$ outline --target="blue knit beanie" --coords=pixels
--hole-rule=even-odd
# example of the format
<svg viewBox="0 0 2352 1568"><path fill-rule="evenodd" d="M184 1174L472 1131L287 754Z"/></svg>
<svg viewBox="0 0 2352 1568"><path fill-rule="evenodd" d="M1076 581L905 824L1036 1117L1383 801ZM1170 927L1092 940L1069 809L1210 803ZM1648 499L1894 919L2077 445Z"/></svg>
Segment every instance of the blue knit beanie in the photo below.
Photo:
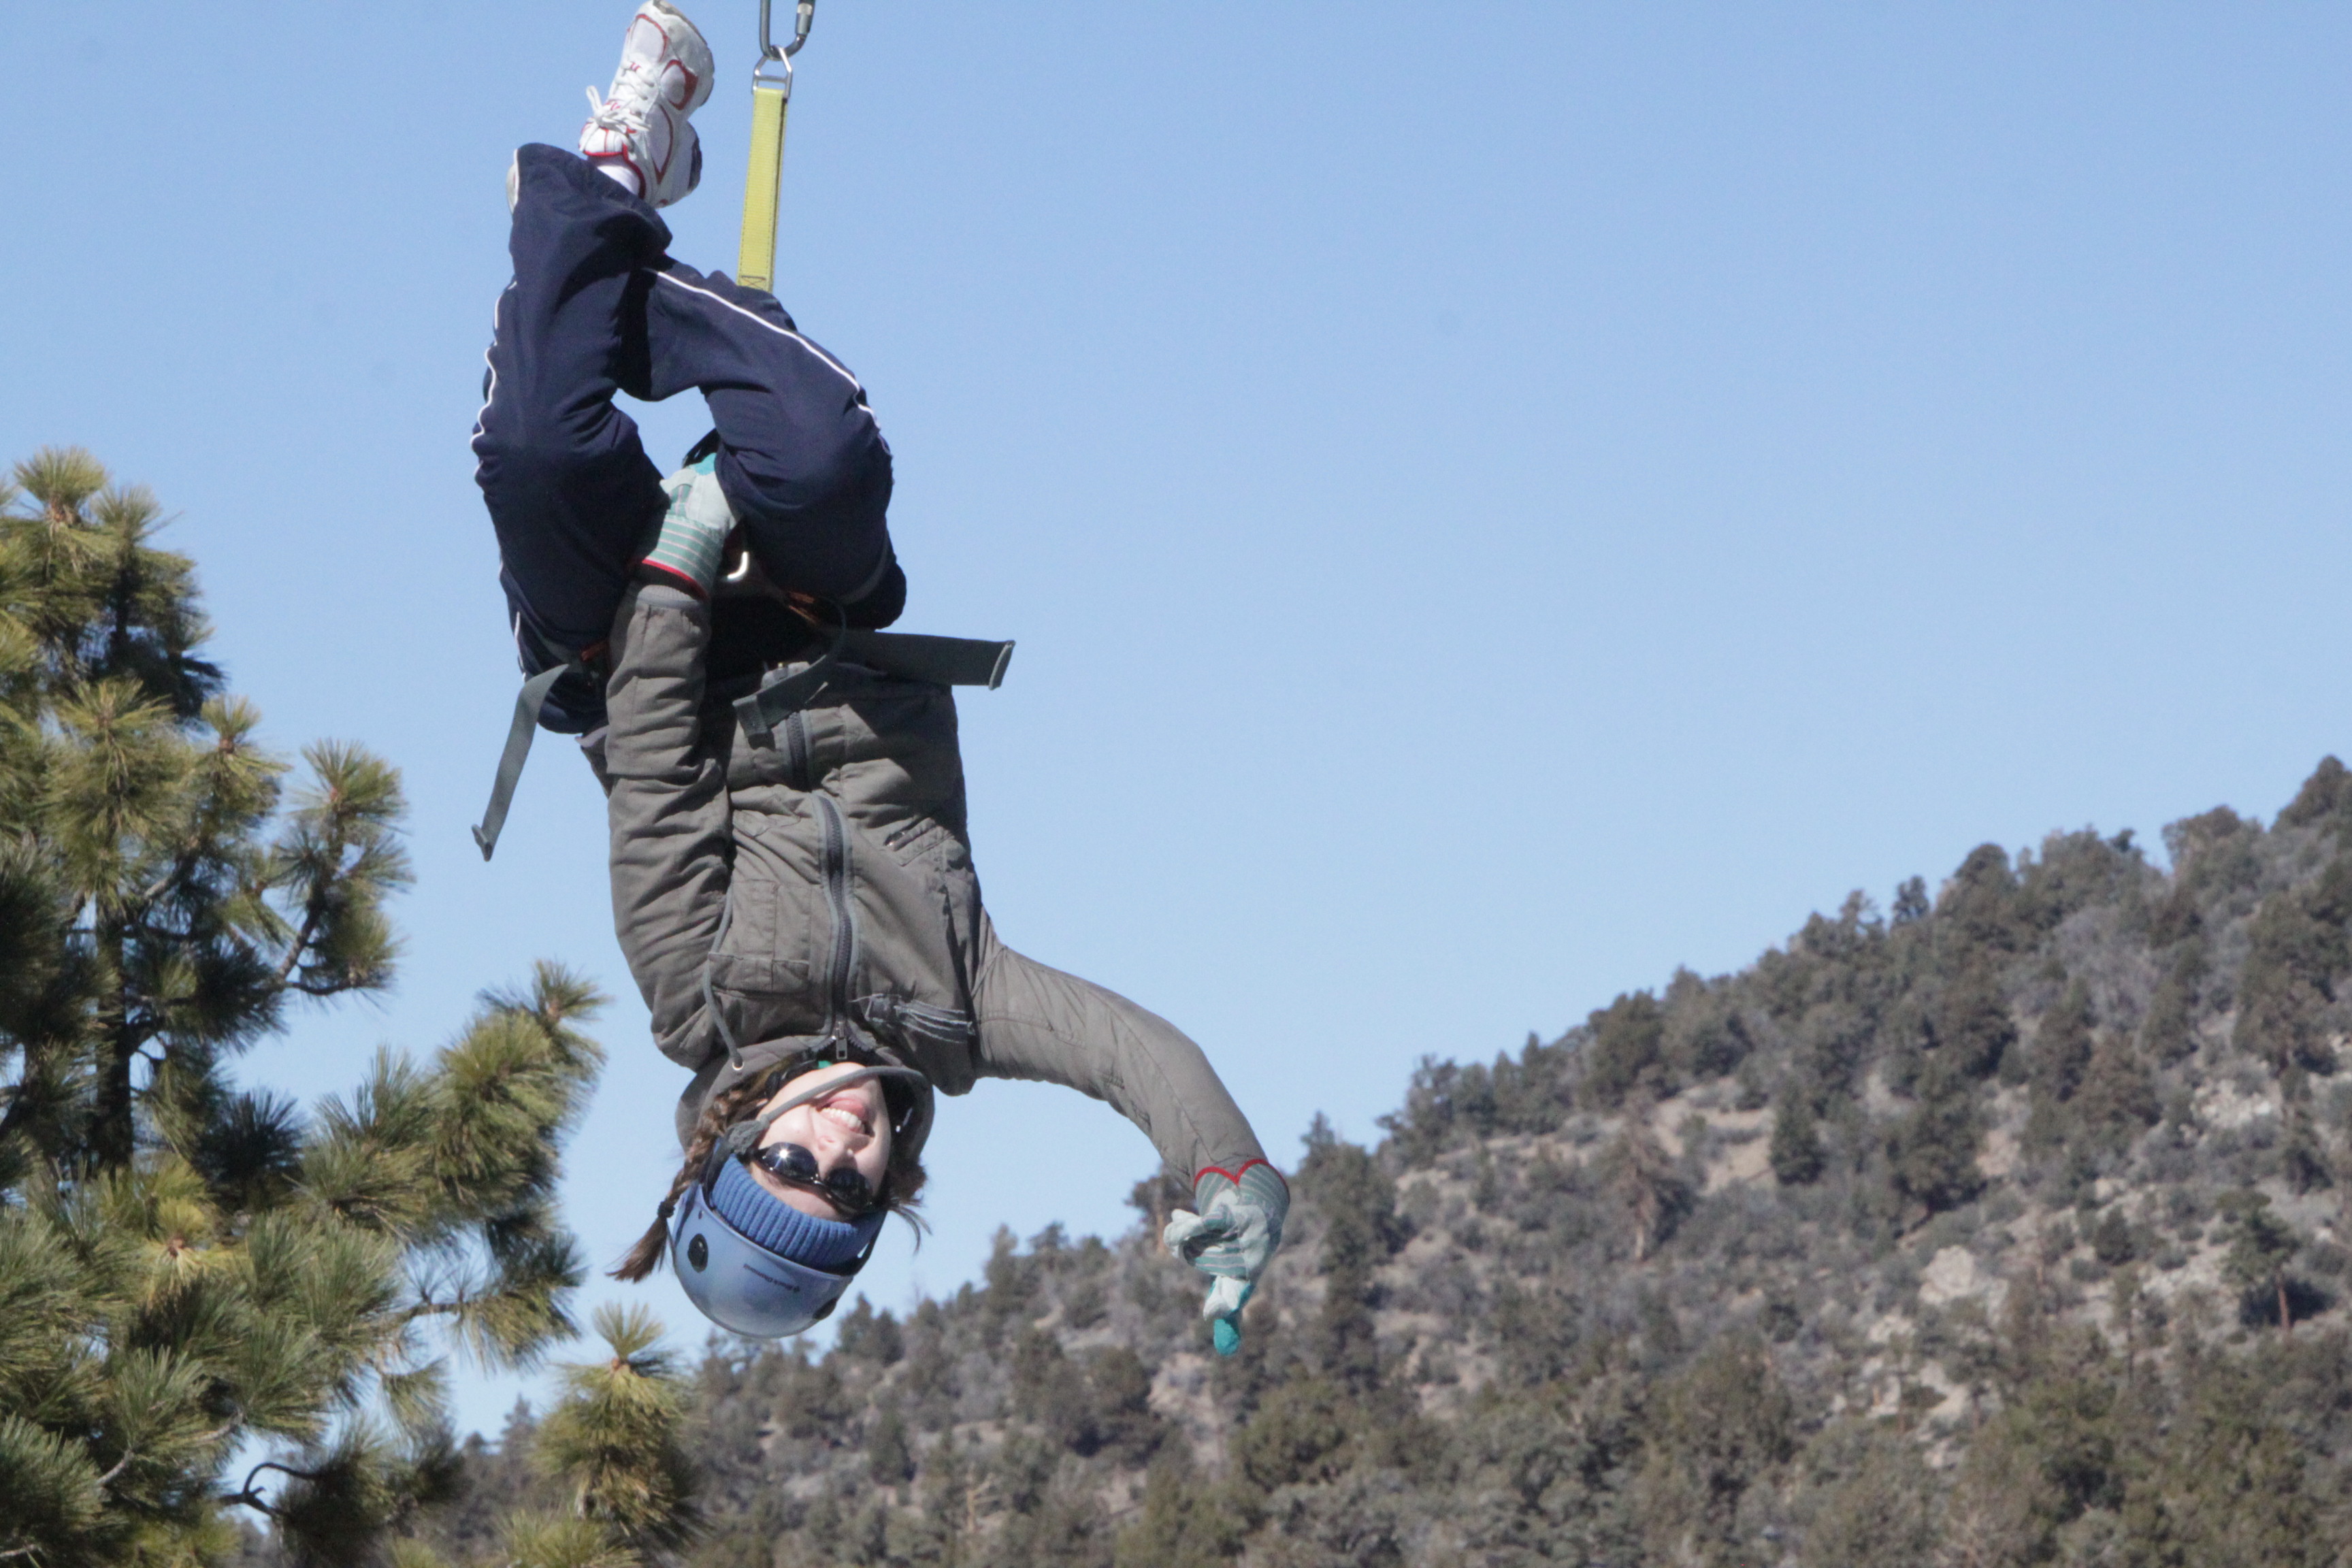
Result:
<svg viewBox="0 0 2352 1568"><path fill-rule="evenodd" d="M814 1268L836 1269L857 1259L878 1233L887 1215L879 1211L850 1223L806 1215L764 1189L739 1159L726 1159L709 1194L710 1208L747 1239L769 1251Z"/></svg>

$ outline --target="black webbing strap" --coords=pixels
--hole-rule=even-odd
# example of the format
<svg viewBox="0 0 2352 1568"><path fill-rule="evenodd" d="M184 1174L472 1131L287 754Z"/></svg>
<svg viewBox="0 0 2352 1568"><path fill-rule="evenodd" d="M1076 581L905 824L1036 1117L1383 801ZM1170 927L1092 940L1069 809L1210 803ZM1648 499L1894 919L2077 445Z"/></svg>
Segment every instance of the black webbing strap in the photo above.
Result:
<svg viewBox="0 0 2352 1568"><path fill-rule="evenodd" d="M947 685L977 686L993 689L1001 685L1014 646L1013 642L845 629L837 633L823 656L792 674L772 673L757 691L737 700L733 706L747 737L755 744L772 744L773 731L788 715L814 699L831 679L835 667L845 660L899 677Z"/></svg>
<svg viewBox="0 0 2352 1568"><path fill-rule="evenodd" d="M482 823L470 830L485 861L490 859L506 819L520 776L530 752L541 709L555 683L566 673L588 670L584 663L576 659L550 668L531 677L521 689Z"/></svg>
<svg viewBox="0 0 2352 1568"><path fill-rule="evenodd" d="M995 690L1001 684L1014 647L1014 642L871 631L851 631L845 639L843 657L895 676L953 686L978 686Z"/></svg>
<svg viewBox="0 0 2352 1568"><path fill-rule="evenodd" d="M805 667L789 675L780 671L771 672L755 691L735 701L733 707L746 735L755 745L772 745L774 728L814 698L828 681L849 634L846 627L836 628L825 651Z"/></svg>

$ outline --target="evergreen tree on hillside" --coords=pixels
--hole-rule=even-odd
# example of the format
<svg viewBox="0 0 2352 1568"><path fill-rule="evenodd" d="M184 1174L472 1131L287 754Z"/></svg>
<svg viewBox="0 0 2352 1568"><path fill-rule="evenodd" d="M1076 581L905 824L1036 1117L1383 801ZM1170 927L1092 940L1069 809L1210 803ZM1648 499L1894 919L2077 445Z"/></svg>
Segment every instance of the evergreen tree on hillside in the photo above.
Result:
<svg viewBox="0 0 2352 1568"><path fill-rule="evenodd" d="M1369 1393L1381 1380L1381 1365L1375 1337L1374 1312L1379 1301L1374 1272L1403 1244L1409 1232L1396 1211L1394 1184L1365 1150L1339 1137L1319 1113L1307 1133L1307 1154L1296 1173L1297 1188L1328 1215L1321 1256L1328 1280L1325 1302L1313 1330L1317 1368L1341 1386L1356 1394Z"/></svg>
<svg viewBox="0 0 2352 1568"><path fill-rule="evenodd" d="M1803 1185L1820 1179L1827 1159L1810 1098L1799 1085L1786 1085L1777 1100L1772 1134L1769 1146L1769 1164L1777 1181L1785 1185Z"/></svg>
<svg viewBox="0 0 2352 1568"><path fill-rule="evenodd" d="M1621 994L1606 1008L1594 1011L1587 1021L1591 1037L1583 1053L1585 1068L1584 1089L1595 1105L1614 1109L1639 1088L1654 1095L1665 1092L1663 1048L1664 1038L1664 1017L1655 997L1646 991Z"/></svg>
<svg viewBox="0 0 2352 1568"><path fill-rule="evenodd" d="M2095 1143L2109 1149L2120 1149L2158 1121L2160 1112L2153 1077L2129 1036L2113 1031L2097 1036L2074 1100L2079 1126Z"/></svg>
<svg viewBox="0 0 2352 1568"><path fill-rule="evenodd" d="M1932 1214L1951 1208L1973 1197L1984 1184L1976 1158L1984 1128L1971 1083L1939 1058L1931 1058L1921 1078L1919 1097L1914 1108L1889 1129L1885 1139L1891 1179L1896 1193Z"/></svg>
<svg viewBox="0 0 2352 1568"><path fill-rule="evenodd" d="M1740 1505L1750 1489L1766 1483L1797 1448L1796 1408L1762 1344L1746 1337L1729 1336L1717 1342L1661 1390L1648 1423L1649 1449L1637 1490L1655 1553L1653 1560L1743 1568L1756 1560L1740 1521Z"/></svg>
<svg viewBox="0 0 2352 1568"><path fill-rule="evenodd" d="M2054 1104L2070 1100L2083 1082L2094 1048L2095 1017L2089 991L2079 980L2071 981L2055 1006L2044 1016L2035 1040L2030 1081L2036 1094Z"/></svg>
<svg viewBox="0 0 2352 1568"><path fill-rule="evenodd" d="M2044 1152L2061 1146L2077 1120L2067 1109L2088 1072L2095 1047L2095 1015L2089 991L2079 980L2071 981L2055 1006L2044 1015L2033 1043L2029 1075L2031 1112L2024 1134L2029 1145Z"/></svg>
<svg viewBox="0 0 2352 1568"><path fill-rule="evenodd" d="M1983 844L1969 853L1941 893L1936 911L1953 940L1967 948L1995 953L2013 952L2026 933L2021 889L2007 852L1996 844Z"/></svg>
<svg viewBox="0 0 2352 1568"><path fill-rule="evenodd" d="M1964 948L1956 974L1943 989L1932 1019L1935 1047L1946 1058L1951 1070L1967 1077L1981 1079L2000 1071L2004 1078L2013 1078L2017 1028L1991 958L1980 948Z"/></svg>
<svg viewBox="0 0 2352 1568"><path fill-rule="evenodd" d="M2154 993L2140 1028L2140 1043L2147 1058L2157 1067L2169 1067L2185 1058L2196 1047L2196 1009L2199 987L2206 970L2205 949L2201 940L2181 942Z"/></svg>
<svg viewBox="0 0 2352 1568"><path fill-rule="evenodd" d="M2291 1332L2294 1326L2288 1266L2304 1247L2304 1238L2276 1212L2268 1194L2258 1190L2249 1189L2224 1194L2218 1204L2230 1222L2230 1246L2224 1258L2224 1270L2232 1282L2249 1291L2266 1291L2274 1301L2278 1322L2283 1331Z"/></svg>
<svg viewBox="0 0 2352 1568"><path fill-rule="evenodd" d="M1633 1259L1638 1263L1668 1237L1687 1210L1695 1194L1679 1174L1651 1124L1656 1107L1645 1096L1637 1096L1628 1102L1620 1131L1596 1162L1612 1199L1621 1207L1628 1225Z"/></svg>
<svg viewBox="0 0 2352 1568"><path fill-rule="evenodd" d="M2339 832L2352 826L2352 773L2336 757L2330 754L2323 759L2286 808L2282 811L2277 821L2282 827L2332 826Z"/></svg>
<svg viewBox="0 0 2352 1568"><path fill-rule="evenodd" d="M2243 967L2235 1044L2266 1060L2276 1070L2334 1070L2336 1053L2331 1037L2346 1023L2334 1007L2342 983L2352 971L2352 847L2336 857L2314 885L2280 890L2264 900L2251 927L2251 946Z"/></svg>
<svg viewBox="0 0 2352 1568"><path fill-rule="evenodd" d="M189 561L153 545L160 511L143 489L112 488L87 453L48 450L18 466L0 499L0 1559L71 1564L214 1562L236 1545L236 1506L265 1515L299 1562L374 1562L389 1532L444 1492L456 1463L446 1426L445 1372L451 1351L489 1366L526 1366L574 1331L566 1307L583 1268L553 1206L561 1143L584 1106L602 1052L579 1028L602 1001L581 979L543 965L526 992L489 996L459 1037L426 1064L380 1052L357 1090L306 1118L286 1099L229 1081L229 1058L287 1026L299 1002L383 988L397 948L382 904L406 879L395 772L355 746L312 746L305 785L285 799L285 765L255 743L258 717L197 654L206 636ZM583 1520L604 1561L640 1540L591 1512Z"/></svg>

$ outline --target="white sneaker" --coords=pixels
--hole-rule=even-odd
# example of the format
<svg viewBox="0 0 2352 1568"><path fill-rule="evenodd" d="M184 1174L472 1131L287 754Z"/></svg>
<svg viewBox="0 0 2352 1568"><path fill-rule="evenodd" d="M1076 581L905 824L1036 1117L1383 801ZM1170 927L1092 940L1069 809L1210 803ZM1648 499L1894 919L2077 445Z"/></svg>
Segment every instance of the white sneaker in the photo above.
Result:
<svg viewBox="0 0 2352 1568"><path fill-rule="evenodd" d="M666 0L644 0L625 37L622 58L609 92L600 100L593 87L587 90L594 111L580 134L580 153L593 163L633 175L637 194L657 207L669 205L690 193L698 183L701 160L698 139L688 119L709 96L714 65L709 46L693 24Z"/></svg>

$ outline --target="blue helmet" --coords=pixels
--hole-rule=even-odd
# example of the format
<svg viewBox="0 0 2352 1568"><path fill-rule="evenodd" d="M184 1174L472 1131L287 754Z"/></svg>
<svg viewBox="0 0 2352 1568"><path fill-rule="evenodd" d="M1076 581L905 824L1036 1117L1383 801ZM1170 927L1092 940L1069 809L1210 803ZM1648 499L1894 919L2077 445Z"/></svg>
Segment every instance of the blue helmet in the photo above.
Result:
<svg viewBox="0 0 2352 1568"><path fill-rule="evenodd" d="M702 1173L680 1201L671 1235L671 1259L680 1282L698 1309L723 1328L751 1338L782 1338L803 1331L829 1315L871 1253L887 1215L882 1210L848 1222L809 1216L773 1196L752 1179L743 1162L771 1121L795 1105L853 1080L837 1079L730 1129L706 1162ZM928 1129L930 1090L919 1074L903 1067L866 1067L862 1077L913 1080L914 1093L893 1095L894 1133L919 1150Z"/></svg>
<svg viewBox="0 0 2352 1568"><path fill-rule="evenodd" d="M672 1259L680 1281L698 1310L722 1327L750 1338L780 1338L802 1332L827 1317L869 1255L886 1216L878 1212L855 1223L814 1219L783 1204L753 1184L740 1163L720 1152L682 1200L672 1235ZM800 1235L755 1240L746 1230L767 1231L757 1210L746 1214L740 1193L728 1193L734 1221L713 1201L722 1185L750 1188L752 1203L808 1222ZM837 1261L810 1261L845 1250L848 1256Z"/></svg>

